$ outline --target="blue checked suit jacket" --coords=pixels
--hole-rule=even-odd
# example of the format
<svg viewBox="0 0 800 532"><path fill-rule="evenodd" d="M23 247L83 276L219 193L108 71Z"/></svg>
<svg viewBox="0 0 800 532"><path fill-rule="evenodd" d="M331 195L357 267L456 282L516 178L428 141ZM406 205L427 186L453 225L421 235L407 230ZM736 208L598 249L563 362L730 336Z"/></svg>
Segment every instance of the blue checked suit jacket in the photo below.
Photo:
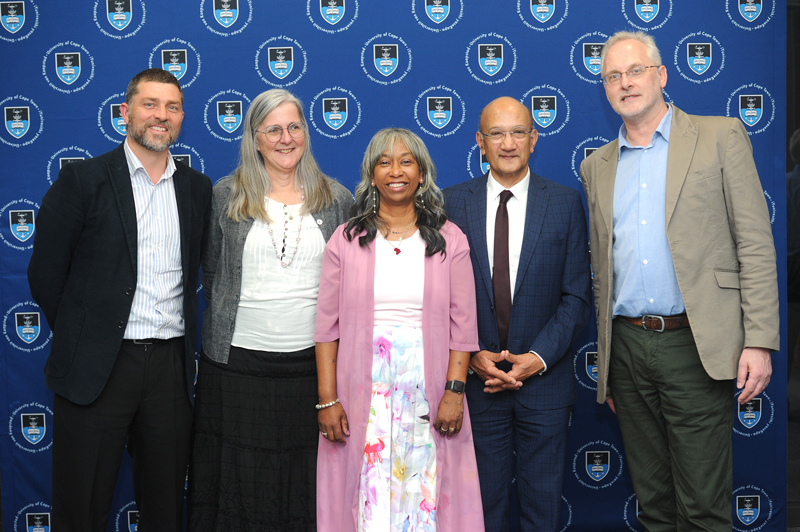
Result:
<svg viewBox="0 0 800 532"><path fill-rule="evenodd" d="M517 354L534 351L544 359L548 369L542 376L529 378L520 390L511 393L526 406L542 409L563 408L573 403L575 396L571 345L590 320L590 274L586 218L581 197L578 191L543 178L531 172L522 249L515 286L508 341L509 352ZM499 339L495 315L491 273L488 260L486 235L487 175L448 188L444 192L448 217L467 235L475 278L480 348L498 352ZM483 393L483 383L475 375L468 379L467 389L471 411L482 412L500 395ZM511 366L504 363L499 367L507 372Z"/></svg>

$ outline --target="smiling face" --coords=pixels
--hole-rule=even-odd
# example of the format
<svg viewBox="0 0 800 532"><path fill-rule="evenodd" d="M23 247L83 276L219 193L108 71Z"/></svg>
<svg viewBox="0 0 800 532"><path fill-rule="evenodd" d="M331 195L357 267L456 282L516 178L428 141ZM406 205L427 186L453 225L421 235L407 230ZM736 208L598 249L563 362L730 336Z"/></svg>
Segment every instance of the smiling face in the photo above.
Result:
<svg viewBox="0 0 800 532"><path fill-rule="evenodd" d="M184 113L182 109L182 100L180 92L177 87L171 84L152 81L139 83L137 92L131 100L130 104L126 103L121 104L121 114L127 125L127 138L145 149L154 152L163 152L176 140L179 134Z"/></svg>
<svg viewBox="0 0 800 532"><path fill-rule="evenodd" d="M373 170L372 181L380 197L381 209L385 206L406 206L413 203L415 194L423 177L417 160L403 142L398 140L383 153L378 160Z"/></svg>
<svg viewBox="0 0 800 532"><path fill-rule="evenodd" d="M636 124L650 122L661 113L666 111L662 90L665 86L667 80L666 67L648 68L640 77L632 79L627 76L626 72L636 66L650 66L655 64L648 54L644 44L636 40L624 40L613 45L606 53L603 65L603 76L616 72L624 73L618 83L604 84L607 98L615 112L621 116L626 124Z"/></svg>
<svg viewBox="0 0 800 532"><path fill-rule="evenodd" d="M509 97L502 97L493 101L483 110L480 121L480 131L476 133L476 139L482 154L485 154L493 175L500 183L509 188L524 178L528 171L528 161L538 139L538 132L532 129L531 115L527 108L517 100ZM503 134L499 142L491 141L481 133L488 134L494 131L508 132L519 130L531 131L530 135L522 139L516 139L510 134Z"/></svg>
<svg viewBox="0 0 800 532"><path fill-rule="evenodd" d="M289 133L287 129L290 124L302 124L300 113L293 102L285 102L270 112L259 126L256 136L256 149L261 155L267 175L290 175L294 173L304 152L305 146L305 137L293 138ZM283 129L281 136L277 141L270 141L262 132L273 126L278 126Z"/></svg>

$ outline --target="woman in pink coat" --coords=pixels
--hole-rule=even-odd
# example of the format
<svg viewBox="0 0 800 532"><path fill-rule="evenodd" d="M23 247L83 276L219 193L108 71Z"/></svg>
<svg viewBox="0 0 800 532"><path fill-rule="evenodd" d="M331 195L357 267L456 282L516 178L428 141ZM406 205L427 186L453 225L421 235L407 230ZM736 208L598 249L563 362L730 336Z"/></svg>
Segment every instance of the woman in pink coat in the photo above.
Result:
<svg viewBox="0 0 800 532"><path fill-rule="evenodd" d="M440 190L435 185L436 170L422 140L405 129L384 129L374 136L366 151L351 220L336 231L325 249L318 302L315 334L319 388L319 426L321 431L317 475L317 528L319 532L391 531L396 532L483 532L479 483L468 411L463 393L470 353L478 349L474 283L466 236L446 219Z"/></svg>

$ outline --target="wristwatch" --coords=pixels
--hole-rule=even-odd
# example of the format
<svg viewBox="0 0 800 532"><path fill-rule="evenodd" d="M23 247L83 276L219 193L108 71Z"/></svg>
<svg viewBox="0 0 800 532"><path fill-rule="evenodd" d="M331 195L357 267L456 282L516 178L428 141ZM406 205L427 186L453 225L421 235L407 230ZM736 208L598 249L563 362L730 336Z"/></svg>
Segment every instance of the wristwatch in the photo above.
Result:
<svg viewBox="0 0 800 532"><path fill-rule="evenodd" d="M453 380L446 383L445 390L449 390L455 393L459 394L463 394L465 390L465 382L461 381Z"/></svg>

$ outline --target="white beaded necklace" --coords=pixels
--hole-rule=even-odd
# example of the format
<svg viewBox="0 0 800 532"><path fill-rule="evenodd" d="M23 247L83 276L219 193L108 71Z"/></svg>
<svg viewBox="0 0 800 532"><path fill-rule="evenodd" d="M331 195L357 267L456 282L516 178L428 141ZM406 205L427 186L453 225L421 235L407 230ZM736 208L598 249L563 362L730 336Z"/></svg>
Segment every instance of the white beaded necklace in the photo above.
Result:
<svg viewBox="0 0 800 532"><path fill-rule="evenodd" d="M301 240L301 235L303 223L303 215L300 216L298 230L296 240L296 246L289 261L285 263L286 253L286 240L288 233L288 226L289 220L293 220L293 217L289 211L289 205L283 202L284 224L284 230L281 250L279 252L274 236L272 225L267 221L269 235L276 253L276 257L284 269L293 263L299 249L299 245ZM269 198L265 196L265 207L268 211ZM304 200L304 194L301 187L301 207Z"/></svg>

